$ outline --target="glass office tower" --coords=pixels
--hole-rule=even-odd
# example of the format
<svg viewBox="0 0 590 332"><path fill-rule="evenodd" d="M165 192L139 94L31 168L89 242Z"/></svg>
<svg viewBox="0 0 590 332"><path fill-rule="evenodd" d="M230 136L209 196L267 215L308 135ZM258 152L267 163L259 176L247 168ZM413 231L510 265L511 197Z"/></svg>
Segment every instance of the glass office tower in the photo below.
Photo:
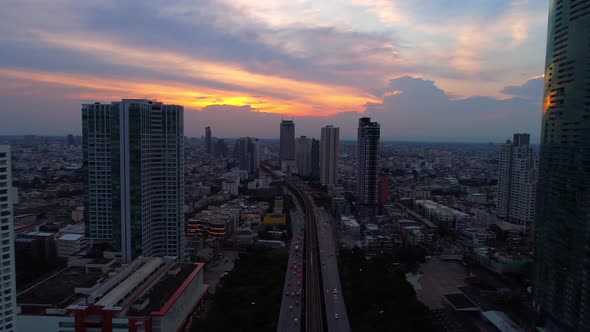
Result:
<svg viewBox="0 0 590 332"><path fill-rule="evenodd" d="M541 145L537 208L535 222L535 305L547 320L548 326L554 330L590 331L590 0L551 0L550 5L542 121Z"/></svg>

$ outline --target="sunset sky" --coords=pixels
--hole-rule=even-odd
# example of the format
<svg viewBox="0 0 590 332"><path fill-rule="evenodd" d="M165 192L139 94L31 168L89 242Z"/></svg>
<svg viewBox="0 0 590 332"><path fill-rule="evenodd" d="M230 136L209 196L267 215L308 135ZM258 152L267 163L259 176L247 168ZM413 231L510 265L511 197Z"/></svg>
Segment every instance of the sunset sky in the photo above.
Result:
<svg viewBox="0 0 590 332"><path fill-rule="evenodd" d="M280 119L295 117L296 135L319 136L319 127L330 124L340 126L342 138L355 138L357 118L365 114L382 124L382 138L403 140L500 141L509 138L513 132L530 132L535 140L539 137L548 4L546 0L435 0L426 1L374 0L204 0L190 1L140 0L136 1L4 0L0 18L0 135L23 134L58 135L81 132L80 104L95 101L107 102L124 98L147 98L185 105L185 135L202 136L207 125L212 127L214 137L254 136L265 138L278 137Z"/></svg>

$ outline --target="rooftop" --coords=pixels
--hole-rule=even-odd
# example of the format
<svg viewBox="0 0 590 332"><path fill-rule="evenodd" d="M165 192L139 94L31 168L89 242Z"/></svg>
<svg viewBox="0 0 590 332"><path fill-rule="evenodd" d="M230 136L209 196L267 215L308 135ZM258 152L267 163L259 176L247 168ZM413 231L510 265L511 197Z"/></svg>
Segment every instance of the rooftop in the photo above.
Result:
<svg viewBox="0 0 590 332"><path fill-rule="evenodd" d="M180 289L191 276L196 276L198 272L205 264L195 264L185 263L180 265L180 271L175 274L168 274L158 281L151 289L148 294L143 296L135 301L133 304L142 302L146 297L149 299L149 303L145 308L138 310L131 308L128 312L128 316L145 316L154 311L159 311L166 306L167 303L174 298L175 293Z"/></svg>
<svg viewBox="0 0 590 332"><path fill-rule="evenodd" d="M17 300L17 304L22 307L23 314L41 313L47 308L64 308L79 298L75 292L75 288L85 288L92 287L102 277L102 273L98 272L86 272L84 267L70 267L40 282L18 295Z"/></svg>
<svg viewBox="0 0 590 332"><path fill-rule="evenodd" d="M65 234L59 238L59 240L68 241L75 241L84 238L84 235L80 234Z"/></svg>
<svg viewBox="0 0 590 332"><path fill-rule="evenodd" d="M444 295L443 297L455 310L466 311L477 311L479 310L476 305L463 294L459 293L460 294L452 294Z"/></svg>

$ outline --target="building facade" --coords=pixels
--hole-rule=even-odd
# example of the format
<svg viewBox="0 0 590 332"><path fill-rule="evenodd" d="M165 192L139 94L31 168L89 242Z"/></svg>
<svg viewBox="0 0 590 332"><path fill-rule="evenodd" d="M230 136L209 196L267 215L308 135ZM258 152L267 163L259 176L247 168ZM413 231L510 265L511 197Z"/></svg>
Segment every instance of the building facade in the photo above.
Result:
<svg viewBox="0 0 590 332"><path fill-rule="evenodd" d="M311 163L311 175L315 180L319 180L320 176L320 144L319 140L315 139L312 139Z"/></svg>
<svg viewBox="0 0 590 332"><path fill-rule="evenodd" d="M280 126L280 160L295 160L295 123L291 120L282 120Z"/></svg>
<svg viewBox="0 0 590 332"><path fill-rule="evenodd" d="M339 153L339 127L327 126L321 129L320 163L320 181L322 185L334 185L338 184L339 177L338 173Z"/></svg>
<svg viewBox="0 0 590 332"><path fill-rule="evenodd" d="M590 267L587 261L590 251L590 147L590 41L590 0L551 0L549 11L549 22L544 80L544 91L537 205L535 220L535 249L534 288L535 304L547 321L549 329L557 330L590 331Z"/></svg>
<svg viewBox="0 0 590 332"><path fill-rule="evenodd" d="M533 222L536 196L537 172L537 161L533 154L530 144L530 135L523 133L515 133L512 141L508 140L502 147L499 155L498 176L497 205L497 213L498 217L510 223L519 225L528 226Z"/></svg>
<svg viewBox="0 0 590 332"><path fill-rule="evenodd" d="M117 251L121 251L122 260L129 261L138 256L176 256L183 260L184 248L184 168L183 107L139 99L124 99L110 104L86 104L82 106L83 148L84 172L86 177L85 202L86 235L90 243L108 243Z"/></svg>
<svg viewBox="0 0 590 332"><path fill-rule="evenodd" d="M380 130L380 125L376 122L371 122L371 119L367 117L359 118L357 150L357 170L356 187L357 205L361 218L370 218L374 216L378 202L378 189L377 182L378 176L377 172L379 148Z"/></svg>
<svg viewBox="0 0 590 332"><path fill-rule="evenodd" d="M296 165L298 172L299 176L310 176L312 164L311 165L312 149L312 140L306 136L302 136L296 139L295 149Z"/></svg>
<svg viewBox="0 0 590 332"><path fill-rule="evenodd" d="M248 172L248 178L255 178L258 170L260 167L260 151L259 140L256 138L247 137L243 137L238 140L238 152L239 166L240 170L244 170Z"/></svg>
<svg viewBox="0 0 590 332"><path fill-rule="evenodd" d="M12 190L11 156L10 147L6 145L0 145L0 251L2 254L0 258L0 290L2 295L0 298L0 331L15 331L16 299L15 289L16 287L15 273L13 209Z"/></svg>

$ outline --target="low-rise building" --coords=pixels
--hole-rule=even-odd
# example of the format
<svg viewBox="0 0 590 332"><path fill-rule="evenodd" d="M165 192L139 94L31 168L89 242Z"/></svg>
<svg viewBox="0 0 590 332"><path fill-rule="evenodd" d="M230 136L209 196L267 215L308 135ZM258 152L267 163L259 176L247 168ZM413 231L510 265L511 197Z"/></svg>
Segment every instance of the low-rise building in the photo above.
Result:
<svg viewBox="0 0 590 332"><path fill-rule="evenodd" d="M80 234L65 234L57 239L57 255L60 257L67 257L72 255L78 253L83 250L87 247L87 241L84 235Z"/></svg>
<svg viewBox="0 0 590 332"><path fill-rule="evenodd" d="M127 264L122 264L112 259L99 259L75 266L71 266L31 287L17 297L17 304L20 310L16 322L18 331L74 332L79 331L182 331L188 327L193 316L207 292L208 286L203 283L203 264L176 263L172 258L158 258L140 257Z"/></svg>
<svg viewBox="0 0 590 332"><path fill-rule="evenodd" d="M499 274L509 273L518 274L525 273L532 262L532 257L525 255L518 255L497 251L491 247L483 247L479 248L474 248L468 251L468 254L485 268L490 271Z"/></svg>
<svg viewBox="0 0 590 332"><path fill-rule="evenodd" d="M416 200L415 205L417 212L421 214L436 225L452 229L459 229L466 226L468 221L470 220L470 216L466 213L454 209L436 202L429 200Z"/></svg>
<svg viewBox="0 0 590 332"><path fill-rule="evenodd" d="M496 238L496 234L494 232L490 231L485 227L467 227L459 230L459 235L467 241L473 243L483 243L494 242Z"/></svg>
<svg viewBox="0 0 590 332"><path fill-rule="evenodd" d="M375 254L387 251L391 251L393 247L393 242L391 238L387 236L381 235L365 235L364 242L366 251L371 254Z"/></svg>
<svg viewBox="0 0 590 332"><path fill-rule="evenodd" d="M486 194L480 193L472 193L467 195L467 201L472 203L481 204L486 204L487 202L487 198Z"/></svg>
<svg viewBox="0 0 590 332"><path fill-rule="evenodd" d="M360 226L359 224L354 217L355 216L342 216L341 218L342 230L344 234L355 237L359 237L361 234L360 230Z"/></svg>

